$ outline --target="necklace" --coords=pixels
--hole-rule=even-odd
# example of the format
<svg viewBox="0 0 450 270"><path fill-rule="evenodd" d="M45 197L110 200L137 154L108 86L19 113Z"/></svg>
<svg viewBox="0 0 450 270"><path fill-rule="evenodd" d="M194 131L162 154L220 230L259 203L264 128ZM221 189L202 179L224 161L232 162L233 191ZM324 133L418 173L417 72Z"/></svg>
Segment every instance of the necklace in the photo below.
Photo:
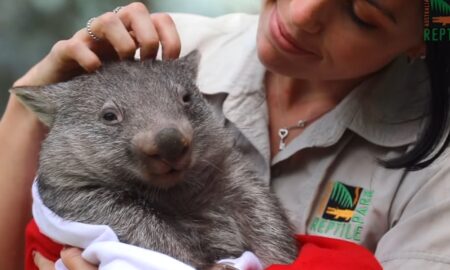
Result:
<svg viewBox="0 0 450 270"><path fill-rule="evenodd" d="M279 151L281 151L285 149L286 148L286 144L285 139L289 136L289 132L294 129L303 129L309 124L309 120L304 119L300 119L295 125L284 127L278 129L278 135L280 139L279 146ZM281 109L281 104L279 91L276 92L276 96L277 104L280 111ZM278 78L276 81L278 86L280 85L279 80Z"/></svg>
<svg viewBox="0 0 450 270"><path fill-rule="evenodd" d="M280 128L278 131L278 136L280 137L279 150L281 151L285 149L286 145L285 140L289 134L289 131L293 129L301 128L301 129L306 127L308 123L306 120L299 120L296 125L288 126L290 127Z"/></svg>
<svg viewBox="0 0 450 270"><path fill-rule="evenodd" d="M328 110L320 110L315 113L312 113L311 110L307 110L306 113L307 117L303 117L297 121L296 125L286 126L282 127L278 129L279 144L278 151L283 151L286 147L287 143L286 142L287 138L292 130L299 129L304 129L310 124L320 117L328 111ZM275 100L277 109L281 115L287 115L285 109L282 105L279 91L280 87L279 77L276 77L274 81L275 85L274 84L275 88L271 88L275 90L272 96Z"/></svg>

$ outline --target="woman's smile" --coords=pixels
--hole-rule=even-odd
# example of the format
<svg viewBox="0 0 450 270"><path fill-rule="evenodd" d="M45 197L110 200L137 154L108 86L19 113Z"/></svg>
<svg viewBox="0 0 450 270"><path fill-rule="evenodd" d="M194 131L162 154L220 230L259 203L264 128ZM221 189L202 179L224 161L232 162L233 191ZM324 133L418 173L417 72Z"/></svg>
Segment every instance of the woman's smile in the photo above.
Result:
<svg viewBox="0 0 450 270"><path fill-rule="evenodd" d="M270 36L273 41L275 46L281 50L287 52L291 54L301 55L318 56L318 54L309 49L302 47L299 43L287 30L286 27L280 19L276 6L274 6L270 15L269 30Z"/></svg>

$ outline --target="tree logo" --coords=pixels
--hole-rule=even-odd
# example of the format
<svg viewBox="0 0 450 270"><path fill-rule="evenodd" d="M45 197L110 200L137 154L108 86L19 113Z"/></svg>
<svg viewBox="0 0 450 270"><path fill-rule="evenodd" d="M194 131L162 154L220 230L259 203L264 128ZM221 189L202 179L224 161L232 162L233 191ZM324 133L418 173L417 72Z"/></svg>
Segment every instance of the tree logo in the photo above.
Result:
<svg viewBox="0 0 450 270"><path fill-rule="evenodd" d="M436 42L441 41L450 41L450 3L446 0L424 0L424 40Z"/></svg>
<svg viewBox="0 0 450 270"><path fill-rule="evenodd" d="M374 196L374 191L366 188L349 185L339 181L329 181L325 190L321 196L321 200L317 206L315 213L308 225L309 228L308 233L330 236L360 243L364 237L363 237L365 221L366 216L370 215L371 204Z"/></svg>
<svg viewBox="0 0 450 270"><path fill-rule="evenodd" d="M359 201L360 196L363 188L346 185L340 182L335 182L329 200L322 217L328 219L345 222L349 222L353 216L356 207Z"/></svg>

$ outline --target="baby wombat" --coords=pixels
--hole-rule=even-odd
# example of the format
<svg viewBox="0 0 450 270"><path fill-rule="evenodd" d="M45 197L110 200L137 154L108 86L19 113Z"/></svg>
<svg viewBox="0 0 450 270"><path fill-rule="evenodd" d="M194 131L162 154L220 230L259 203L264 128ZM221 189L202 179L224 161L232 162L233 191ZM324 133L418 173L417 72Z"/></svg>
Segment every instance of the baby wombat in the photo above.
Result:
<svg viewBox="0 0 450 270"><path fill-rule="evenodd" d="M251 166L234 146L234 137L198 90L195 84L199 54L195 51L185 57L171 61L128 61L105 64L98 72L79 76L70 81L47 86L13 88L12 92L46 124L51 128L42 146L38 175L38 187L43 203L62 218L85 223L109 225L123 242L162 252L200 269L207 269L218 259L240 256L246 250L253 251L261 260L264 266L275 263L288 263L296 257L296 245L288 222L275 197L252 170Z"/></svg>

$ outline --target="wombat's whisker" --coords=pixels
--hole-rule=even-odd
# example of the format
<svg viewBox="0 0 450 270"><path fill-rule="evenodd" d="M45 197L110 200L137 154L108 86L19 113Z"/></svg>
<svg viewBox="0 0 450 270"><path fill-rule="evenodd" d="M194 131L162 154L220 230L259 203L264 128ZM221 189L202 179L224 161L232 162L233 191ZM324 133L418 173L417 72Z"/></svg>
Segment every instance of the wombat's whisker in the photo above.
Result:
<svg viewBox="0 0 450 270"><path fill-rule="evenodd" d="M216 165L213 163L205 159L202 159L201 161L206 163L211 166L217 170L221 173L224 173L224 171Z"/></svg>

